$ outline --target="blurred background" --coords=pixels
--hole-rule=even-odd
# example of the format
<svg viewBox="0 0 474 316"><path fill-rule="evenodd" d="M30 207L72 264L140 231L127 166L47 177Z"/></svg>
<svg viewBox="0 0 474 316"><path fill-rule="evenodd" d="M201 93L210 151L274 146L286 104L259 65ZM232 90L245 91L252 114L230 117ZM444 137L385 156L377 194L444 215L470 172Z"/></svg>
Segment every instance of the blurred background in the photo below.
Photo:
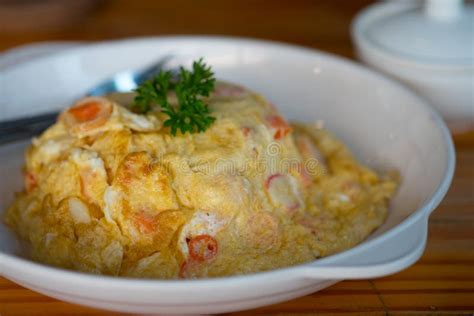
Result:
<svg viewBox="0 0 474 316"><path fill-rule="evenodd" d="M353 56L349 32L351 21L357 12L372 2L368 0L270 0L241 0L237 1L205 0L196 1L180 0L167 1L157 0L0 0L0 52L19 45L40 41L59 41L63 40L84 41L93 41L109 39L116 39L134 36L149 36L179 34L208 34L242 36L275 40L309 46L348 57Z"/></svg>
<svg viewBox="0 0 474 316"><path fill-rule="evenodd" d="M371 3L379 2L378 8L383 7L384 14L374 13L377 18L364 18L364 31L354 31L360 58L364 63L402 82L428 100L443 115L453 134L462 134L469 130L474 135L473 73L474 37L474 0L400 0L382 1L360 0L242 0L235 1L209 0L192 1L187 0L0 0L0 54L12 48L34 43L43 44L11 52L7 59L4 53L2 62L19 62L32 58L28 54L33 50L43 55L51 53L58 48L58 42L67 41L69 48L72 42L90 42L135 37L177 35L220 35L259 38L301 45L355 59L356 51L350 32L356 15L367 17L366 13ZM380 51L373 53L365 49L361 55L360 48L362 44ZM386 52L390 55L382 62L377 56ZM424 72L425 63L430 64L430 74ZM395 67L392 56L396 56L399 62ZM402 13L389 13L394 7ZM47 47L48 42L55 42L55 47ZM452 66L454 60L459 63Z"/></svg>

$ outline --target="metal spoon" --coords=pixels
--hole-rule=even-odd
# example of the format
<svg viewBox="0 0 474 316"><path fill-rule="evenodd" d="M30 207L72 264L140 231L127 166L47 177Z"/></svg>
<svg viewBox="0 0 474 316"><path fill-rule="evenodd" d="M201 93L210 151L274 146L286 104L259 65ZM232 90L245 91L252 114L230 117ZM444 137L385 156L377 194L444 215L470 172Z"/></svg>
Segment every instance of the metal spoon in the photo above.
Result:
<svg viewBox="0 0 474 316"><path fill-rule="evenodd" d="M174 57L169 55L160 59L150 66L138 71L124 71L116 74L110 78L97 85L88 91L84 96L100 96L116 92L129 92L136 88L145 81L150 79L161 70L165 69L166 64ZM0 145L6 143L31 137L40 133L54 123L59 113L55 111L38 115L5 121L0 121Z"/></svg>

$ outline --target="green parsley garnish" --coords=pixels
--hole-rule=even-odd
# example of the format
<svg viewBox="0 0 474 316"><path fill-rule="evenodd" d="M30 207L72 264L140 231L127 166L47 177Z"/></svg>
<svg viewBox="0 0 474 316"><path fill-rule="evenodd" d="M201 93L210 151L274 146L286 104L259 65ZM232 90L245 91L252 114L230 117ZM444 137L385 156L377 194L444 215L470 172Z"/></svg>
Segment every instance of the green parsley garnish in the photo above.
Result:
<svg viewBox="0 0 474 316"><path fill-rule="evenodd" d="M205 64L202 59L193 62L192 71L189 71L180 66L179 77L174 81L171 71L161 71L152 79L145 82L138 87L135 91L137 95L134 100L133 110L138 113L146 113L152 109L152 107L157 105L161 107L161 111L169 116L163 125L171 128L171 132L174 137L179 129L184 134L188 132L192 133L205 131L216 119L208 114L210 113L207 103L206 105L201 97L208 97L210 93L214 90L215 80L214 75L210 67ZM179 104L178 108L173 106L168 102L168 93L172 91L175 92Z"/></svg>

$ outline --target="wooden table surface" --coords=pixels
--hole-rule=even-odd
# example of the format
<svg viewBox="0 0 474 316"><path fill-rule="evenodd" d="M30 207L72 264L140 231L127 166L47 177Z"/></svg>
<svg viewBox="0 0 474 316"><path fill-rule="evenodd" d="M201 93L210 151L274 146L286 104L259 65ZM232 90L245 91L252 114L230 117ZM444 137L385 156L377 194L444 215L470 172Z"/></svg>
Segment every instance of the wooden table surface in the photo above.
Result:
<svg viewBox="0 0 474 316"><path fill-rule="evenodd" d="M276 40L304 45L348 57L353 58L353 49L349 35L349 26L354 14L370 2L363 0L352 1L248 0L235 2L210 0L193 1L181 0L168 1L148 0L130 1L104 1L84 17L78 17L62 27L26 27L22 30L0 31L0 52L18 45L39 41L68 40L84 40L91 41L138 36L180 34L212 34L246 36ZM397 274L379 279L341 282L320 292L287 302L232 315L273 314L332 314L345 315L368 314L372 315L387 314L472 314L474 310L474 132L455 136L457 156L457 167L452 186L444 200L430 218L428 244L423 257L411 267ZM70 304L47 297L19 286L5 279L0 278L0 315L113 315L115 314Z"/></svg>

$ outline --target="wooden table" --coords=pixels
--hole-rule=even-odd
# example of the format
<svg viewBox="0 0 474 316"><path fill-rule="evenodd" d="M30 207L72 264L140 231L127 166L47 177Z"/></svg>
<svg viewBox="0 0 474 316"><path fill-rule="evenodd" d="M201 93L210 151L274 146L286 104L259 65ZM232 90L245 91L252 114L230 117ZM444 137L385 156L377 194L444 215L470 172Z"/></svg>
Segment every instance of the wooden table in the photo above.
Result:
<svg viewBox="0 0 474 316"><path fill-rule="evenodd" d="M0 33L0 51L19 45L36 41L67 40L95 40L112 39L135 36L174 34L215 34L257 37L305 45L351 58L353 51L348 32L351 21L355 13L370 2L365 0L349 1L327 1L247 0L233 3L229 1L203 0L193 3L186 0L162 1L152 0L118 1L104 2L86 16L67 26L45 30L38 26L33 30L14 31ZM469 314L474 312L474 132L455 136L457 151L457 169L452 186L447 196L430 218L429 239L424 256L413 266L397 274L380 279L342 282L320 292L287 302L250 311L242 312L233 315L272 314L344 314L348 315L411 314ZM0 315L104 315L109 313L62 302L23 288L5 279L0 278Z"/></svg>

